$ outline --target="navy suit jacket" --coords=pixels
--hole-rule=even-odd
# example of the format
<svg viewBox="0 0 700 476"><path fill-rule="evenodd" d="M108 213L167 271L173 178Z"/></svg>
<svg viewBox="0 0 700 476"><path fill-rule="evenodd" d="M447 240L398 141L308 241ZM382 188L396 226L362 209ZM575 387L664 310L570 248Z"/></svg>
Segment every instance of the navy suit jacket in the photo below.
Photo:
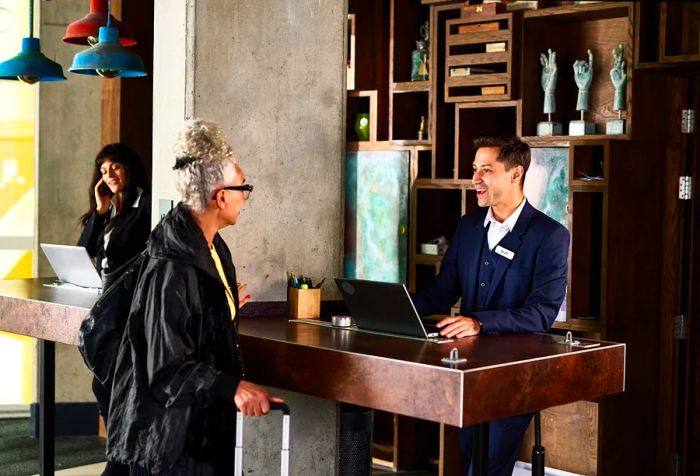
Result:
<svg viewBox="0 0 700 476"><path fill-rule="evenodd" d="M413 296L414 303L419 315L450 314L450 309L461 296L460 315L476 317L483 323L483 332L546 332L553 324L565 296L567 283L569 233L566 228L526 202L512 231L505 235L498 245L514 253L512 259L494 254L490 260L494 267L494 273L487 297L485 310L477 310L477 288L482 249L487 232L484 222L488 208L461 217L451 243L442 261L441 268L433 283Z"/></svg>

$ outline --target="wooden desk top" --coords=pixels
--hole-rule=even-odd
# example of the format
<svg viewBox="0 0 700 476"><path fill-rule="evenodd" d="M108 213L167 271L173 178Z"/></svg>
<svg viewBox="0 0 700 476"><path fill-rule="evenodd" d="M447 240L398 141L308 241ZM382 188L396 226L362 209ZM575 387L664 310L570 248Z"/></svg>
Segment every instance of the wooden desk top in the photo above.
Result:
<svg viewBox="0 0 700 476"><path fill-rule="evenodd" d="M248 378L258 383L456 426L464 426L581 400L597 398L624 390L625 344L603 343L598 347L585 350L556 343L563 337L546 334L485 335L439 344L290 322L280 318L248 318L240 321L241 342ZM453 347L469 361L452 368L441 363L442 358L448 356Z"/></svg>
<svg viewBox="0 0 700 476"><path fill-rule="evenodd" d="M598 347L583 349L557 343L562 337L544 334L487 335L439 344L292 322L285 318L259 317L242 317L240 323L241 342L247 373L246 378L258 383L338 401L342 401L455 426L464 426L585 399L595 399L624 390L625 344L602 342ZM0 330L71 344L77 344L77 331L86 311L98 297L94 294L50 288L41 285L51 279L0 281ZM469 362L455 366L443 365L440 360L449 354L453 347Z"/></svg>

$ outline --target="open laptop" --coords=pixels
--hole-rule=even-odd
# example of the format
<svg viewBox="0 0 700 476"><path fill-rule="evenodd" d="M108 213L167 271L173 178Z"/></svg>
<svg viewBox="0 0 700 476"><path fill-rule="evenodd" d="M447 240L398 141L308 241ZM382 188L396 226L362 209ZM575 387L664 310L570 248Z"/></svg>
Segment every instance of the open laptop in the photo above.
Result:
<svg viewBox="0 0 700 476"><path fill-rule="evenodd" d="M102 286L102 281L85 248L80 246L73 246L41 243L40 245L56 275L59 281L58 286L64 286L68 288L91 290L100 290Z"/></svg>
<svg viewBox="0 0 700 476"><path fill-rule="evenodd" d="M404 284L342 278L335 278L336 283L350 312L356 325L359 329L401 336L433 340L439 340L438 328L433 324L424 322L419 316Z"/></svg>

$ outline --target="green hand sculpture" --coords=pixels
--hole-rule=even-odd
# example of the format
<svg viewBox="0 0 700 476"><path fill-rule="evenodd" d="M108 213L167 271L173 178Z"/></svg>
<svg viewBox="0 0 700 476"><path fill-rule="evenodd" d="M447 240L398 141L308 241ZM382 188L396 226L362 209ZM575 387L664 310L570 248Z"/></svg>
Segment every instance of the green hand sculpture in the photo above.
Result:
<svg viewBox="0 0 700 476"><path fill-rule="evenodd" d="M610 77L614 87L614 99L613 110L617 111L626 110L626 87L625 87L627 78L626 69L626 63L624 59L624 46L621 42L619 46L619 52L614 49L611 51L614 59L614 63L613 67L610 71Z"/></svg>
<svg viewBox="0 0 700 476"><path fill-rule="evenodd" d="M581 60L575 61L573 66L575 81L578 87L578 95L576 109L578 111L588 111L589 105L589 89L592 81L593 73L593 55L590 49L587 50L589 61Z"/></svg>
<svg viewBox="0 0 700 476"><path fill-rule="evenodd" d="M557 53L548 48L547 55L541 53L540 58L540 62L543 67L541 77L541 84L545 95L543 111L546 114L556 113L555 94L557 75L556 54Z"/></svg>

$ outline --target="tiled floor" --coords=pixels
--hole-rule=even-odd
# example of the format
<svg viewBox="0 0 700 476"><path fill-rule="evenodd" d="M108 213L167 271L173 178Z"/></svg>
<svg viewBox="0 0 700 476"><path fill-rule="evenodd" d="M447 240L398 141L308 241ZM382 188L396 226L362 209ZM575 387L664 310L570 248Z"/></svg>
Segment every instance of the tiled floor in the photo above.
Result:
<svg viewBox="0 0 700 476"><path fill-rule="evenodd" d="M98 463L96 464L57 471L54 473L58 476L100 476L104 469L105 463Z"/></svg>
<svg viewBox="0 0 700 476"><path fill-rule="evenodd" d="M59 471L55 472L56 476L100 476L106 464L102 463L92 465L74 468ZM407 476L430 476L436 473L432 472L415 472L403 473L385 472L382 470L378 469L372 472L377 475L390 474L404 474Z"/></svg>
<svg viewBox="0 0 700 476"><path fill-rule="evenodd" d="M104 468L104 462L92 465L58 471L54 474L58 476L100 476ZM522 464L517 464L512 476L529 476L531 473L529 466L530 465ZM548 469L547 467L546 476L577 476L570 473ZM427 475L425 476L436 474L433 472L428 471L424 472L416 472L402 473L408 475ZM390 473L376 468L373 474L378 475ZM392 473L390 474L403 474L401 473Z"/></svg>

